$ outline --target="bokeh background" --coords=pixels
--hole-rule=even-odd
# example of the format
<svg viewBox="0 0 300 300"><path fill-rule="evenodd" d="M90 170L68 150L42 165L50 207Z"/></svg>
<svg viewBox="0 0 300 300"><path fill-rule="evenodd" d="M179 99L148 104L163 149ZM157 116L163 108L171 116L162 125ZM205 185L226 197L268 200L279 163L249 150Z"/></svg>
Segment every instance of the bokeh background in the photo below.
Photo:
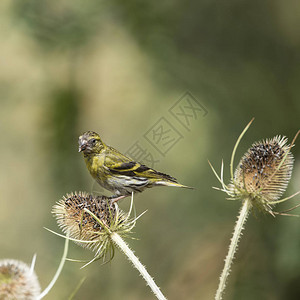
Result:
<svg viewBox="0 0 300 300"><path fill-rule="evenodd" d="M225 179L229 179L229 159L235 141L246 124L255 116L255 121L244 138L237 153L237 161L254 141L280 134L285 135L291 140L299 128L300 96L300 5L298 1L263 0L245 1L165 1L155 2L135 0L126 1L32 0L1 0L0 5L0 135L1 143L0 192L1 197L0 206L1 258L15 258L30 263L33 254L37 253L36 271L44 289L54 274L62 254L64 240L44 230L43 226L59 231L51 213L52 205L68 192L82 190L90 192L98 189L91 178L77 149L77 137L85 130L96 130L107 143L126 153L137 141L157 160L155 168L177 177L180 182L195 187L194 191L174 188L156 188L134 197L137 213L148 211L138 222L134 232L135 240L127 240L169 299L213 299L240 203L225 201L225 195L211 188L219 185L208 165L208 158L219 170L221 159L225 160ZM256 214L249 218L229 281L225 299L300 299L300 219L290 217L273 217ZM67 262L60 278L46 299L68 299L82 278L86 277L74 299L155 299L148 287L119 251L111 263L104 265L96 263L80 271L80 264ZM182 138L162 156L143 136L162 118L168 120ZM189 117L188 129L172 116L169 111L188 91L207 114L198 110L196 117ZM286 196L300 189L300 148L297 144L293 151L296 161L291 181ZM68 255L73 258L90 259L93 254L72 244ZM277 207L280 211L299 203L299 197ZM124 200L120 204L123 209L128 209L129 200Z"/></svg>

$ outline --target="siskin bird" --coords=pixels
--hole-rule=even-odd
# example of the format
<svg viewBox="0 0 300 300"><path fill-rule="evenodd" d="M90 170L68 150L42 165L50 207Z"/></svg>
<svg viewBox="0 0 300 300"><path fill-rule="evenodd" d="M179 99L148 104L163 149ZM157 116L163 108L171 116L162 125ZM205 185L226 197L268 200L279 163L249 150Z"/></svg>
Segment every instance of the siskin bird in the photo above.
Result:
<svg viewBox="0 0 300 300"><path fill-rule="evenodd" d="M176 187L191 188L177 182L175 178L163 173L159 172L140 163L136 162L130 158L124 155L112 147L105 144L97 133L92 131L87 131L79 137L79 152L83 152L83 154L87 168L94 179L104 188L114 193L115 194L111 197L115 199L120 199L130 195L133 192L141 192L147 188L150 188L156 186L172 186Z"/></svg>

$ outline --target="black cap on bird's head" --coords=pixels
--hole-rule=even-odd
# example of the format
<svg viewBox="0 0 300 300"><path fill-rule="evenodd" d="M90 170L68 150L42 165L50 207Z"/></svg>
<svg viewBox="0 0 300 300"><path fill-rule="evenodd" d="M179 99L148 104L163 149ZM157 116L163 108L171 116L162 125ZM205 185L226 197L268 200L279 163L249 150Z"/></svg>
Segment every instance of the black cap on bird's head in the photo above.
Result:
<svg viewBox="0 0 300 300"><path fill-rule="evenodd" d="M104 144L101 140L100 136L95 132L91 131L87 131L80 136L78 141L79 145L79 149L78 152L84 152L84 154L98 153L104 148Z"/></svg>

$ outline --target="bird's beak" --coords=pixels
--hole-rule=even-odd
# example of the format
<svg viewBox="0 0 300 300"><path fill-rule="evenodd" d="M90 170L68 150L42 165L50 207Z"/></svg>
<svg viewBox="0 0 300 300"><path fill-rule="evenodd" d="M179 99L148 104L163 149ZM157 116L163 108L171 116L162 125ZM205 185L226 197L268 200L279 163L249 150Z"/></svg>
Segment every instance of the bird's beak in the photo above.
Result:
<svg viewBox="0 0 300 300"><path fill-rule="evenodd" d="M80 152L84 151L87 147L87 143L83 141L79 141L79 147L78 152Z"/></svg>

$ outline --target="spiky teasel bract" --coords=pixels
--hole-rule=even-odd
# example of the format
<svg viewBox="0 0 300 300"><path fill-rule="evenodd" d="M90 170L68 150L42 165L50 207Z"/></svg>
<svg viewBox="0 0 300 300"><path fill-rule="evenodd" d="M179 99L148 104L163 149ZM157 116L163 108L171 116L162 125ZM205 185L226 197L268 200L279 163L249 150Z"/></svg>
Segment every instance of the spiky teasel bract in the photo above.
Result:
<svg viewBox="0 0 300 300"><path fill-rule="evenodd" d="M286 137L276 136L273 138L255 142L242 157L234 173L233 172L233 163L236 150L239 143L242 137L253 121L253 119L246 127L237 141L232 154L230 167L231 177L231 181L229 185L225 186L223 179L223 162L221 169L221 176L219 177L213 168L215 174L218 178L222 185L222 190L228 194L230 200L250 200L251 205L262 211L273 214L272 207L277 203L283 202L289 199L295 195L279 200L281 196L286 189L290 180L292 172L294 160L293 156L290 150L294 145L294 143L299 133L299 130L290 146Z"/></svg>
<svg viewBox="0 0 300 300"><path fill-rule="evenodd" d="M132 204L128 214L126 214L119 209L117 204L112 202L111 199L105 196L94 196L85 192L74 193L68 194L54 205L52 212L55 216L58 224L64 233L69 233L71 240L83 247L96 251L95 257L92 261L102 258L111 260L114 255L114 245L112 242L110 237L113 232L118 234L123 237L127 237L135 225L136 219L130 219Z"/></svg>
<svg viewBox="0 0 300 300"><path fill-rule="evenodd" d="M10 259L0 260L0 299L4 299L8 300L19 299L36 300L40 294L40 285L38 281L37 277L35 273L31 268L21 261Z"/></svg>

